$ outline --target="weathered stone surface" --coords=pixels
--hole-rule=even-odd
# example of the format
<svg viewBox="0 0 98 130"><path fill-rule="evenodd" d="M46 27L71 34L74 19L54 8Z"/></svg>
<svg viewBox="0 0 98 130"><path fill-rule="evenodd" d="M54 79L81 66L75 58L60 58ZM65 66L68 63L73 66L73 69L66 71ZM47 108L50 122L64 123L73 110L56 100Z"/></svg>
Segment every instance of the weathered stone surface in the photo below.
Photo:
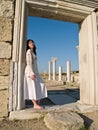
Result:
<svg viewBox="0 0 98 130"><path fill-rule="evenodd" d="M0 42L0 58L4 58L9 59L11 58L11 45L9 43L5 42Z"/></svg>
<svg viewBox="0 0 98 130"><path fill-rule="evenodd" d="M8 99L8 90L3 90L1 91L0 89L0 100L1 98L0 103L0 118L6 116L8 116L8 111L7 107Z"/></svg>
<svg viewBox="0 0 98 130"><path fill-rule="evenodd" d="M84 122L82 118L77 114L72 112L67 112L65 113L61 112L63 113L48 113L45 117L44 119L45 123L50 130L78 130L84 126Z"/></svg>
<svg viewBox="0 0 98 130"><path fill-rule="evenodd" d="M38 119L43 118L43 115L41 113L37 113L29 112L25 110L21 111L17 111L13 112L13 110L10 114L10 115L9 119L12 120L16 119L20 120L24 120L25 118L25 120L28 119L26 120L31 119ZM24 115L24 111L26 111L25 116Z"/></svg>
<svg viewBox="0 0 98 130"><path fill-rule="evenodd" d="M0 90L4 89L8 89L9 83L9 76L0 76Z"/></svg>
<svg viewBox="0 0 98 130"><path fill-rule="evenodd" d="M2 76L6 75L4 76L9 75L10 69L10 64L9 60L0 59L0 76Z"/></svg>
<svg viewBox="0 0 98 130"><path fill-rule="evenodd" d="M13 1L9 0L4 1L6 0L0 0L0 17L7 17L12 18L14 14L14 5Z"/></svg>
<svg viewBox="0 0 98 130"><path fill-rule="evenodd" d="M12 39L12 20L11 19L7 19L3 18L1 19L0 17L0 41L10 41L11 43Z"/></svg>

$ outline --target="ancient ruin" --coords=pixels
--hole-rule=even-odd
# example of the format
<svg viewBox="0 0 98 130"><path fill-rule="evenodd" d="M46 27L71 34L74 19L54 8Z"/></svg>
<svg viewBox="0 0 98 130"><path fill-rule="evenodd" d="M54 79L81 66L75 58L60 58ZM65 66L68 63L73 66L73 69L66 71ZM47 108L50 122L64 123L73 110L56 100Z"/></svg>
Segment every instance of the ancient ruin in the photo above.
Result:
<svg viewBox="0 0 98 130"><path fill-rule="evenodd" d="M44 18L54 19L66 21L74 22L79 24L79 62L80 84L80 104L88 104L94 106L98 105L98 1L96 0L80 0L82 1L76 0L1 0L0 3L0 96L4 99L0 101L0 105L3 109L3 111L2 112L0 108L0 117L7 116L8 112L20 110L24 108L23 93L23 78L25 62L26 41L27 25L27 17L30 16L36 16Z"/></svg>

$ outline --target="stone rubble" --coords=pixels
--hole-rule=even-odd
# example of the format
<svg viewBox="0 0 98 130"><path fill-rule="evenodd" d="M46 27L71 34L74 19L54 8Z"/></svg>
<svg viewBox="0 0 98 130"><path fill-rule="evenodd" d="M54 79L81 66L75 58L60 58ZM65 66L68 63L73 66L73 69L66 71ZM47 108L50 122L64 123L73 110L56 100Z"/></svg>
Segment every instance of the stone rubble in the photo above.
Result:
<svg viewBox="0 0 98 130"><path fill-rule="evenodd" d="M77 114L72 112L67 112L65 113L48 113L45 117L44 119L45 123L50 130L79 130L80 128L84 127L84 122L82 118Z"/></svg>

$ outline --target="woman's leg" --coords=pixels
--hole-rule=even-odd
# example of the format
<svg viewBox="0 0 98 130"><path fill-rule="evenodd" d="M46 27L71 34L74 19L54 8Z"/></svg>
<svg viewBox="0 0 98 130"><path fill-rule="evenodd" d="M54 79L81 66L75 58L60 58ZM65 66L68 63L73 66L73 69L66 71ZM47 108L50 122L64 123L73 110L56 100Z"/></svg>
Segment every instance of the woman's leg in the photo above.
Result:
<svg viewBox="0 0 98 130"><path fill-rule="evenodd" d="M34 108L37 109L43 109L43 107L38 104L38 101L33 99L32 101L34 105Z"/></svg>

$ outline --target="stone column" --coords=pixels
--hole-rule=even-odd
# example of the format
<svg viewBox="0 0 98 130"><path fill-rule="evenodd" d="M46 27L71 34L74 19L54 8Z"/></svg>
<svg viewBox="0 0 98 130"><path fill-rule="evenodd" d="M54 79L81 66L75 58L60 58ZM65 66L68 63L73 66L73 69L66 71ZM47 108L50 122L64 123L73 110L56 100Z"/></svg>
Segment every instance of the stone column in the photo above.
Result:
<svg viewBox="0 0 98 130"><path fill-rule="evenodd" d="M51 80L51 61L48 61L49 69L49 75L48 80Z"/></svg>
<svg viewBox="0 0 98 130"><path fill-rule="evenodd" d="M70 61L67 61L66 66L67 64L67 82L70 82L71 80L71 65Z"/></svg>
<svg viewBox="0 0 98 130"><path fill-rule="evenodd" d="M53 70L53 80L56 80L56 62L57 58L55 57L52 58Z"/></svg>
<svg viewBox="0 0 98 130"><path fill-rule="evenodd" d="M98 39L97 32L96 16L95 12L92 12L91 14L87 16L83 22L82 22L80 26L79 37L79 44L80 42L79 49L79 66L80 82L80 103L84 104L97 105L98 105L98 55L97 44L98 46L97 37Z"/></svg>
<svg viewBox="0 0 98 130"><path fill-rule="evenodd" d="M74 82L74 77L75 76L71 75L71 82Z"/></svg>
<svg viewBox="0 0 98 130"><path fill-rule="evenodd" d="M61 81L62 79L62 68L63 67L59 66L59 79L57 80Z"/></svg>

